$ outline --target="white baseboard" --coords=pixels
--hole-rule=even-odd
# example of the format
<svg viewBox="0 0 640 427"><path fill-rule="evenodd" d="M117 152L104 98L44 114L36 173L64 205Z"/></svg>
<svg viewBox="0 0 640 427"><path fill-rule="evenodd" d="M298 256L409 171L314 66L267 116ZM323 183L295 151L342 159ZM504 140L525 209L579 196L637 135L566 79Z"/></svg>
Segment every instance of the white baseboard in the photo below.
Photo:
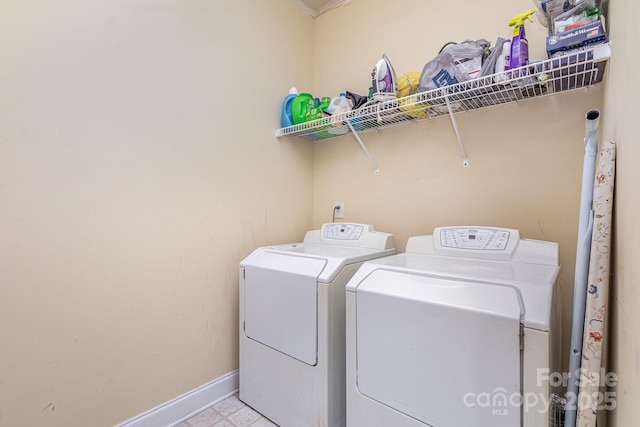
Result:
<svg viewBox="0 0 640 427"><path fill-rule="evenodd" d="M237 392L239 385L238 369L221 377L160 405L152 409L130 419L116 426L117 427L150 427L173 426L185 420Z"/></svg>

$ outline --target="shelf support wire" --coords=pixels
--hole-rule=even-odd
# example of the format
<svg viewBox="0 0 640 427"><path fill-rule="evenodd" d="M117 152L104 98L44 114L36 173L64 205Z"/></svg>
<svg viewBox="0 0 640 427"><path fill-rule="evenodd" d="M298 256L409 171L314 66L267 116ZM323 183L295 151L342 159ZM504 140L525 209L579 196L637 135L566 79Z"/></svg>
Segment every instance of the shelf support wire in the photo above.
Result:
<svg viewBox="0 0 640 427"><path fill-rule="evenodd" d="M463 167L468 167L469 163L468 158L464 149L457 125L450 103L449 96L445 94L445 99L450 118L459 146L463 156Z"/></svg>
<svg viewBox="0 0 640 427"><path fill-rule="evenodd" d="M377 176L380 173L379 166L366 147L351 123L351 120L347 119L346 122L349 128L356 139L367 156L374 168L374 172Z"/></svg>

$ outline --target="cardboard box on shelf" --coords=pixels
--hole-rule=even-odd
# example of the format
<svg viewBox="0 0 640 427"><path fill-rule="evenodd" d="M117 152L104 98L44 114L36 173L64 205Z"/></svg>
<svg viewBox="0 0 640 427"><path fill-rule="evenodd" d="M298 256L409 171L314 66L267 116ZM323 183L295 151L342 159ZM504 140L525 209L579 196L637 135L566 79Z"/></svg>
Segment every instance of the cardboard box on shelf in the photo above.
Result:
<svg viewBox="0 0 640 427"><path fill-rule="evenodd" d="M568 31L548 36L546 40L546 48L549 59L555 59L552 64L555 90L559 91L590 86L601 81L605 70L606 61L610 56L610 47L604 24L604 18L597 21Z"/></svg>
<svg viewBox="0 0 640 427"><path fill-rule="evenodd" d="M608 43L608 41L602 19L591 23L565 32L547 36L546 41L546 49L549 58L552 58L589 49L594 45Z"/></svg>

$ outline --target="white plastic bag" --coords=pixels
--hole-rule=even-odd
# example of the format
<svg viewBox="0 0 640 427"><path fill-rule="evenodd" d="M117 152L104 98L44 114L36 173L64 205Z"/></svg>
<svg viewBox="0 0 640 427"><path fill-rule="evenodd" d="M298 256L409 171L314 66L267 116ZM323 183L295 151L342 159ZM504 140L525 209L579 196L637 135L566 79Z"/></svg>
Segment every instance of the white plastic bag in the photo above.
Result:
<svg viewBox="0 0 640 427"><path fill-rule="evenodd" d="M465 42L453 45L446 48L443 52L448 52L452 56L454 64L463 72L467 73L470 79L476 78L481 69L483 60L484 51L483 47L473 42Z"/></svg>
<svg viewBox="0 0 640 427"><path fill-rule="evenodd" d="M420 83L418 88L418 92L422 92L466 81L470 79L468 73L460 70L455 64L452 56L448 49L439 54L424 66L420 78Z"/></svg>

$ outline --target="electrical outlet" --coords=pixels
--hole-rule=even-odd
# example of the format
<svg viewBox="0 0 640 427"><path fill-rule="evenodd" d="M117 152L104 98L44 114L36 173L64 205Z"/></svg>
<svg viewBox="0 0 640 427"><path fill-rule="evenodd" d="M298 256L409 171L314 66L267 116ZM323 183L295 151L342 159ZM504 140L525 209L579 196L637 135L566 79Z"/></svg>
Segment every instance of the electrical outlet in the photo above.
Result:
<svg viewBox="0 0 640 427"><path fill-rule="evenodd" d="M335 213L334 217L337 219L344 219L344 202L336 202L334 206L335 206L339 208L335 209Z"/></svg>

